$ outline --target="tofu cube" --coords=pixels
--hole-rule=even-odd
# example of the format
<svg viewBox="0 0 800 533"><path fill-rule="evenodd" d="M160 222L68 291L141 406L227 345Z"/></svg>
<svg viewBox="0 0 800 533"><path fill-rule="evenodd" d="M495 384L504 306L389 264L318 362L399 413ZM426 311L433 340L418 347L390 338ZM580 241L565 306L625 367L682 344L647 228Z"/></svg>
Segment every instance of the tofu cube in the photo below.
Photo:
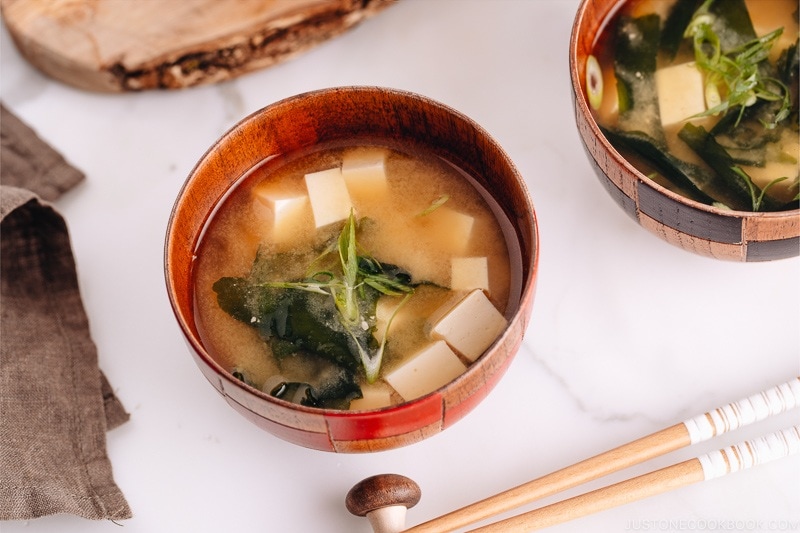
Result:
<svg viewBox="0 0 800 533"><path fill-rule="evenodd" d="M475 289L482 289L489 292L488 261L486 257L455 257L451 259L451 277L450 288L455 291L469 291Z"/></svg>
<svg viewBox="0 0 800 533"><path fill-rule="evenodd" d="M406 401L423 396L445 385L463 373L466 369L465 365L444 341L435 341L416 353L407 361L386 375L385 379Z"/></svg>
<svg viewBox="0 0 800 533"><path fill-rule="evenodd" d="M342 175L341 168L337 167L327 170L306 174L304 178L315 222L317 228L346 219L349 215L352 208L352 204L346 184Z"/></svg>
<svg viewBox="0 0 800 533"><path fill-rule="evenodd" d="M304 228L309 207L308 195L301 193L279 190L269 184L264 184L253 189L253 212L260 220L265 228L269 228L270 236L277 242L285 242L297 238L298 231Z"/></svg>
<svg viewBox="0 0 800 533"><path fill-rule="evenodd" d="M494 306L482 290L478 289L470 292L453 306L450 301L445 304L433 315L430 335L434 339L443 340L452 348L470 361L475 361L496 339L504 330L507 324L507 320Z"/></svg>
<svg viewBox="0 0 800 533"><path fill-rule="evenodd" d="M355 199L364 201L385 196L388 191L388 185L385 170L385 164L386 152L381 149L370 149L368 150L358 150L347 153L343 158L342 173L351 197Z"/></svg>
<svg viewBox="0 0 800 533"><path fill-rule="evenodd" d="M377 383L362 387L362 398L351 400L349 408L352 410L366 410L377 409L391 405L391 389L383 383L377 381Z"/></svg>
<svg viewBox="0 0 800 533"><path fill-rule="evenodd" d="M694 115L706 111L704 82L702 74L693 61L656 70L655 79L662 125L667 126L681 122Z"/></svg>
<svg viewBox="0 0 800 533"><path fill-rule="evenodd" d="M396 309L401 305L402 298L398 297L382 296L377 300L375 312L376 318L376 326L373 336L379 343L383 341L387 326L391 322L391 331L403 326L404 318L404 313L398 310L395 316Z"/></svg>
<svg viewBox="0 0 800 533"><path fill-rule="evenodd" d="M441 206L430 213L421 217L421 222L424 226L431 241L430 245L435 249L448 250L454 253L463 253L468 247L474 224L474 218L469 215L459 212L446 206Z"/></svg>

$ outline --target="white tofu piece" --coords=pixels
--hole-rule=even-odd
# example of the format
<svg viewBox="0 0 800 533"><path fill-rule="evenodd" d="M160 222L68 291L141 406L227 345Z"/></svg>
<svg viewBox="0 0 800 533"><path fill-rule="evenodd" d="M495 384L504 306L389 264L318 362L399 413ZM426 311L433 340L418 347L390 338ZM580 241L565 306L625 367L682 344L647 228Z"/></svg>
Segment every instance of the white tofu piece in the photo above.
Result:
<svg viewBox="0 0 800 533"><path fill-rule="evenodd" d="M270 186L272 184L264 184L253 189L253 210L256 216L261 219L265 227L270 228L272 239L278 242L285 242L296 238L298 230L303 227L309 212L309 200L307 195L302 193L283 191Z"/></svg>
<svg viewBox="0 0 800 533"><path fill-rule="evenodd" d="M383 149L353 150L343 156L342 173L351 197L355 199L368 200L385 196L388 191L388 184L385 171L385 163L386 153Z"/></svg>
<svg viewBox="0 0 800 533"><path fill-rule="evenodd" d="M661 121L663 126L667 126L681 122L694 115L706 111L705 94L703 76L693 61L656 70L655 78Z"/></svg>
<svg viewBox="0 0 800 533"><path fill-rule="evenodd" d="M340 166L327 170L306 174L304 178L310 201L316 227L318 228L346 219L349 215L352 208L352 203Z"/></svg>
<svg viewBox="0 0 800 533"><path fill-rule="evenodd" d="M466 370L466 366L448 346L444 341L435 341L415 354L403 364L386 375L385 379L406 401L423 396L445 385L460 375Z"/></svg>
<svg viewBox="0 0 800 533"><path fill-rule="evenodd" d="M362 386L362 398L353 400L350 403L349 410L366 410L377 409L391 405L391 388L380 382L370 385Z"/></svg>
<svg viewBox="0 0 800 533"><path fill-rule="evenodd" d="M430 334L433 339L443 340L452 348L470 361L475 361L496 339L504 330L507 325L507 320L494 306L482 290L478 289L470 292L453 306L449 301L432 316L433 321Z"/></svg>
<svg viewBox="0 0 800 533"><path fill-rule="evenodd" d="M373 336L379 343L383 341L387 326L391 319L391 331L403 326L404 318L404 314L401 309L396 315L393 315L402 302L402 298L398 297L382 296L377 300L375 313L376 315L376 326Z"/></svg>
<svg viewBox="0 0 800 533"><path fill-rule="evenodd" d="M459 212L446 206L440 206L430 213L421 217L421 221L427 228L428 236L431 240L431 246L444 250L449 250L455 253L463 253L468 247L474 224L474 218L469 215Z"/></svg>
<svg viewBox="0 0 800 533"><path fill-rule="evenodd" d="M488 262L487 257L453 257L451 260L451 277L450 288L455 291L469 291L475 289L482 289L488 293L489 289Z"/></svg>

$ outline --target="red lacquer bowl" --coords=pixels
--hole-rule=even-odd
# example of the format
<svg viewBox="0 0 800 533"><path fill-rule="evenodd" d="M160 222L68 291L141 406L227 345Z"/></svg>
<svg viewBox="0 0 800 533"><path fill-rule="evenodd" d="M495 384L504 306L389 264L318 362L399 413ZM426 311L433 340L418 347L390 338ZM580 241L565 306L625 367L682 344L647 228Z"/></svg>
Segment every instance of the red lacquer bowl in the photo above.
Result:
<svg viewBox="0 0 800 533"><path fill-rule="evenodd" d="M580 5L573 25L569 51L570 68L577 127L592 165L603 186L619 206L640 225L664 240L683 249L702 255L732 261L764 261L791 257L800 255L800 210L764 213L724 210L690 200L659 185L646 177L616 151L601 132L591 112L585 91L586 62L605 23L624 0L584 0Z"/></svg>
<svg viewBox="0 0 800 533"><path fill-rule="evenodd" d="M302 94L265 107L242 120L210 148L190 174L178 196L169 221L165 249L165 277L170 302L191 354L205 377L235 410L266 431L283 439L309 448L339 452L365 452L389 449L410 444L442 431L463 417L485 397L503 375L517 351L529 321L534 292L538 258L538 234L536 218L524 181L507 155L483 129L461 113L422 96L391 89L367 87L341 87ZM521 254L520 268L516 276L516 290L511 299L508 327L495 343L456 380L426 396L391 407L369 411L341 411L304 407L277 399L239 381L215 361L204 346L197 329L193 309L193 256L206 221L234 181L269 155L292 152L315 144L354 138L424 141L427 148L457 165L476 178L510 220Z"/></svg>

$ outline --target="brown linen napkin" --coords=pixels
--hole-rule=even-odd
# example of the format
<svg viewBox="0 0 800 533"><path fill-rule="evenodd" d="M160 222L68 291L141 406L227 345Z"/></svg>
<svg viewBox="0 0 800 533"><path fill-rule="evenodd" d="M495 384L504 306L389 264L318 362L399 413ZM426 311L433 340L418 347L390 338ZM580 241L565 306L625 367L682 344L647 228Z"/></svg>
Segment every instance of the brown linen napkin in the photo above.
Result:
<svg viewBox="0 0 800 533"><path fill-rule="evenodd" d="M69 513L92 519L130 519L131 510L114 480L106 449L106 431L128 420L128 416L98 365L96 348L90 336L88 320L81 300L68 231L62 216L33 192L6 184L28 185L43 197L54 199L84 177L1 105L2 149L0 153L0 519L29 519L56 513Z"/></svg>
<svg viewBox="0 0 800 533"><path fill-rule="evenodd" d="M85 178L82 172L68 164L60 154L38 137L36 133L3 106L0 103L0 126L2 142L2 159L0 163L3 184L31 190L44 200L53 201Z"/></svg>

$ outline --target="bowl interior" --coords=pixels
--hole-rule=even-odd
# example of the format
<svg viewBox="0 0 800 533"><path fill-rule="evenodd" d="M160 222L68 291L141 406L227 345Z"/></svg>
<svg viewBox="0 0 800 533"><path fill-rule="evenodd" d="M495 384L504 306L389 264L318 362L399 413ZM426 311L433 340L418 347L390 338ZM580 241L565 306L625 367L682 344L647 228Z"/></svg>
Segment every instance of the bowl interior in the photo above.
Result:
<svg viewBox="0 0 800 533"><path fill-rule="evenodd" d="M304 413L310 420L320 416L327 418L322 429L312 423L298 430L302 433L313 432L326 434L316 441L299 443L315 448L351 451L368 440L391 439L369 449L383 449L411 442L442 429L464 415L492 388L514 355L529 319L538 257L538 239L535 214L523 181L508 157L486 132L465 116L437 102L406 92L380 88L351 87L322 90L293 97L267 107L247 117L222 137L201 159L188 178L175 203L167 233L165 267L169 297L178 322L196 360L206 376L229 400L234 396L239 405L246 404L248 418L272 417L278 409ZM291 152L331 141L360 138L401 143L407 141L422 142L427 149L461 167L478 181L479 188L489 191L496 205L510 222L509 230L519 246L519 266L509 307L513 311L508 328L490 352L472 365L465 374L450 386L452 396L425 397L378 412L427 406L419 422L398 421L399 439L389 427L376 432L341 429L347 435L331 435L331 426L346 426L349 419L355 419L354 424L376 425L374 413L363 414L307 408L275 399L232 378L207 352L199 336L193 309L192 260L206 222L234 182L268 156ZM296 423L281 419L281 430ZM283 439L298 441L295 434L282 434ZM242 389L249 398L241 397Z"/></svg>
<svg viewBox="0 0 800 533"><path fill-rule="evenodd" d="M800 210L754 213L750 212L726 210L696 202L663 187L643 175L612 146L602 133L592 114L586 95L586 63L606 22L626 0L584 0L579 6L573 26L570 44L569 58L577 127L592 166L605 189L618 205L636 222L665 241L691 252L714 258L735 261L762 261L800 256Z"/></svg>

